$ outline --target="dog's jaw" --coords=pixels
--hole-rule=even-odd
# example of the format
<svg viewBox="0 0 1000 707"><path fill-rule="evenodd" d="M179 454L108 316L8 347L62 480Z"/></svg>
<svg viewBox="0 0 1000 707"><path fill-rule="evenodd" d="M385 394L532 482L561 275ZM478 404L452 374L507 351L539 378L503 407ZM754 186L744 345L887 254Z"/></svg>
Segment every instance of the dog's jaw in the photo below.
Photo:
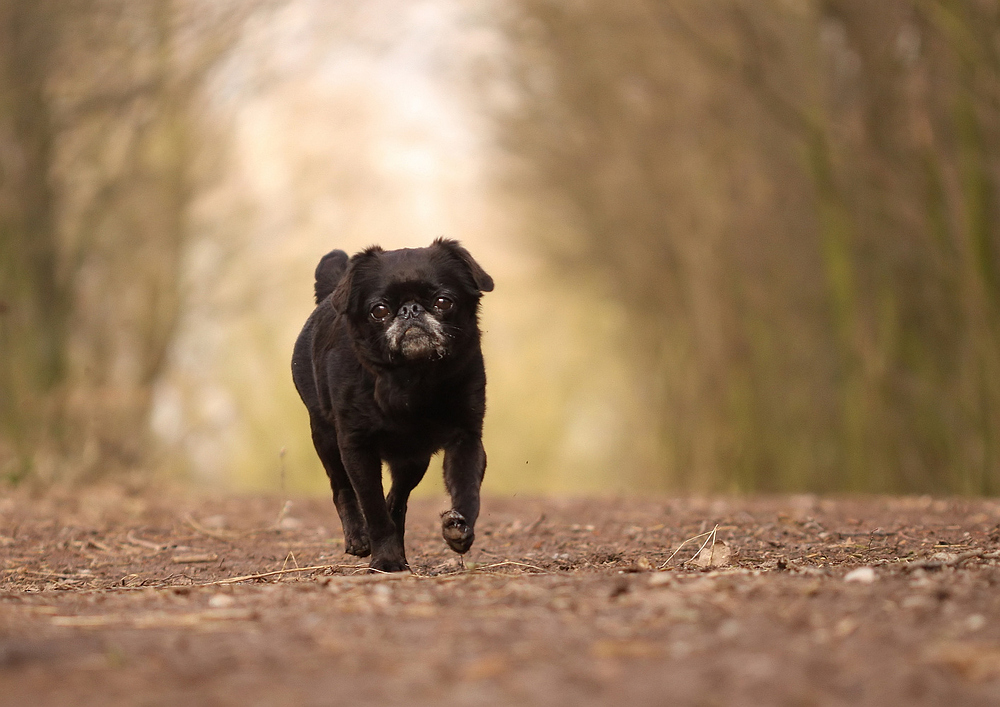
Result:
<svg viewBox="0 0 1000 707"><path fill-rule="evenodd" d="M394 356L401 356L408 361L443 359L447 353L447 336L441 322L431 316L424 316L415 321L397 319L387 328L385 336L390 353Z"/></svg>

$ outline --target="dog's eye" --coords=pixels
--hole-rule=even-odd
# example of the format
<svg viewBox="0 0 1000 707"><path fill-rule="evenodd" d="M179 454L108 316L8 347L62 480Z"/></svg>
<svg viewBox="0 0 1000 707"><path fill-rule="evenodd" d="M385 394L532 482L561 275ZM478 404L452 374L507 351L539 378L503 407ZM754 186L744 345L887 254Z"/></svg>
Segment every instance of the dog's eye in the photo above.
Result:
<svg viewBox="0 0 1000 707"><path fill-rule="evenodd" d="M382 322L386 320L392 312L385 304L380 303L373 306L370 312L371 316L375 321Z"/></svg>
<svg viewBox="0 0 1000 707"><path fill-rule="evenodd" d="M446 297L442 296L436 299L434 303L434 307L438 310L444 312L449 310L452 308L453 304L452 300Z"/></svg>

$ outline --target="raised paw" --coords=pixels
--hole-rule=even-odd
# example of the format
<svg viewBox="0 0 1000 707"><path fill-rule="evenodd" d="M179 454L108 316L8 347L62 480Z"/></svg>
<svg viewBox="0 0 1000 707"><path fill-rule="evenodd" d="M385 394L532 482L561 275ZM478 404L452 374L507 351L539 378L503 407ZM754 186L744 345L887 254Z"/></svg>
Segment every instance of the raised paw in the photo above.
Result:
<svg viewBox="0 0 1000 707"><path fill-rule="evenodd" d="M457 553L464 554L471 548L475 538L474 531L468 524L464 516L453 509L442 513L442 534L449 547Z"/></svg>
<svg viewBox="0 0 1000 707"><path fill-rule="evenodd" d="M360 557L365 557L371 554L370 544L367 535L345 535L345 553Z"/></svg>

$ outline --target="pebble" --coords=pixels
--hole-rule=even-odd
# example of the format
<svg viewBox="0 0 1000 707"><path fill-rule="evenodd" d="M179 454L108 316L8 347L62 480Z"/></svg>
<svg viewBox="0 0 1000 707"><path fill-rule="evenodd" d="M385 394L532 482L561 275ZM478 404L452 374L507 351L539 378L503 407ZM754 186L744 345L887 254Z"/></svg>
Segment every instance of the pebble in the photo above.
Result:
<svg viewBox="0 0 1000 707"><path fill-rule="evenodd" d="M864 567L860 567L852 571L845 575L844 580L848 582L856 582L864 584L872 584L876 579L876 575L875 571L872 567L866 566Z"/></svg>

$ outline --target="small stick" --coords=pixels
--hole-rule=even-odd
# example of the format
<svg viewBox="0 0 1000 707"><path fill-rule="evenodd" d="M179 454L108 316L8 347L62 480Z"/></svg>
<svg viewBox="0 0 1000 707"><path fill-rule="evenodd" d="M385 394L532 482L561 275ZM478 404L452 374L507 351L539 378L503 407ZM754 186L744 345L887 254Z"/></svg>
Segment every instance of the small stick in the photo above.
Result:
<svg viewBox="0 0 1000 707"><path fill-rule="evenodd" d="M229 584L245 581L258 579L298 572L317 571L340 568L348 568L356 569L356 566L330 565L320 565L316 566L291 568L249 575L235 577L209 582L199 586L205 586Z"/></svg>
<svg viewBox="0 0 1000 707"><path fill-rule="evenodd" d="M160 545L140 538L135 537L131 529L126 535L125 540L130 544L137 546L142 547L158 552L163 551L168 546L164 545Z"/></svg>
<svg viewBox="0 0 1000 707"><path fill-rule="evenodd" d="M545 521L546 517L543 512L536 520L524 527L523 532L528 533L533 532L541 523Z"/></svg>
<svg viewBox="0 0 1000 707"><path fill-rule="evenodd" d="M234 544L237 538L231 537L225 534L208 529L203 526L199 523L189 514L184 517L184 522L197 532L215 539Z"/></svg>
<svg viewBox="0 0 1000 707"><path fill-rule="evenodd" d="M292 505L292 500L286 500L281 508L277 517L271 527L266 530L279 529L282 522L287 515ZM258 531L250 531L253 532L260 532ZM282 456L284 452L282 449Z"/></svg>
<svg viewBox="0 0 1000 707"><path fill-rule="evenodd" d="M918 569L938 569L949 567L957 566L971 559L1000 559L1000 552L987 552L982 549L978 549L959 554L948 560L942 560L928 559L907 563L903 565L903 570L908 572Z"/></svg>
<svg viewBox="0 0 1000 707"><path fill-rule="evenodd" d="M701 553L705 548L710 541L712 542L712 546L714 550L715 541L718 528L718 524L716 524L712 531L709 532L708 536L697 552L688 560L685 562L691 562L695 560Z"/></svg>
<svg viewBox="0 0 1000 707"><path fill-rule="evenodd" d="M542 568L530 564L514 561L506 560L504 561L475 568L475 571L477 571L511 565L519 566L529 568L544 573L549 573L548 571Z"/></svg>
<svg viewBox="0 0 1000 707"><path fill-rule="evenodd" d="M20 569L19 567L18 571L24 573L34 575L38 577L52 577L60 579L81 580L94 578L90 575L73 574L45 571L40 571L28 569Z"/></svg>
<svg viewBox="0 0 1000 707"><path fill-rule="evenodd" d="M176 614L162 612L154 612L144 615L132 616L120 614L96 615L53 616L50 621L53 625L63 627L93 628L120 625L129 625L141 628L188 627L210 622L238 620L252 620L257 615L254 611L247 609L217 610Z"/></svg>
<svg viewBox="0 0 1000 707"><path fill-rule="evenodd" d="M299 566L293 552L290 550L286 556L283 563L282 570L284 570L288 563L290 558L296 568L300 567Z"/></svg>
<svg viewBox="0 0 1000 707"><path fill-rule="evenodd" d="M871 531L866 552L870 553L872 546L875 534L878 531L882 528L876 528Z"/></svg>

